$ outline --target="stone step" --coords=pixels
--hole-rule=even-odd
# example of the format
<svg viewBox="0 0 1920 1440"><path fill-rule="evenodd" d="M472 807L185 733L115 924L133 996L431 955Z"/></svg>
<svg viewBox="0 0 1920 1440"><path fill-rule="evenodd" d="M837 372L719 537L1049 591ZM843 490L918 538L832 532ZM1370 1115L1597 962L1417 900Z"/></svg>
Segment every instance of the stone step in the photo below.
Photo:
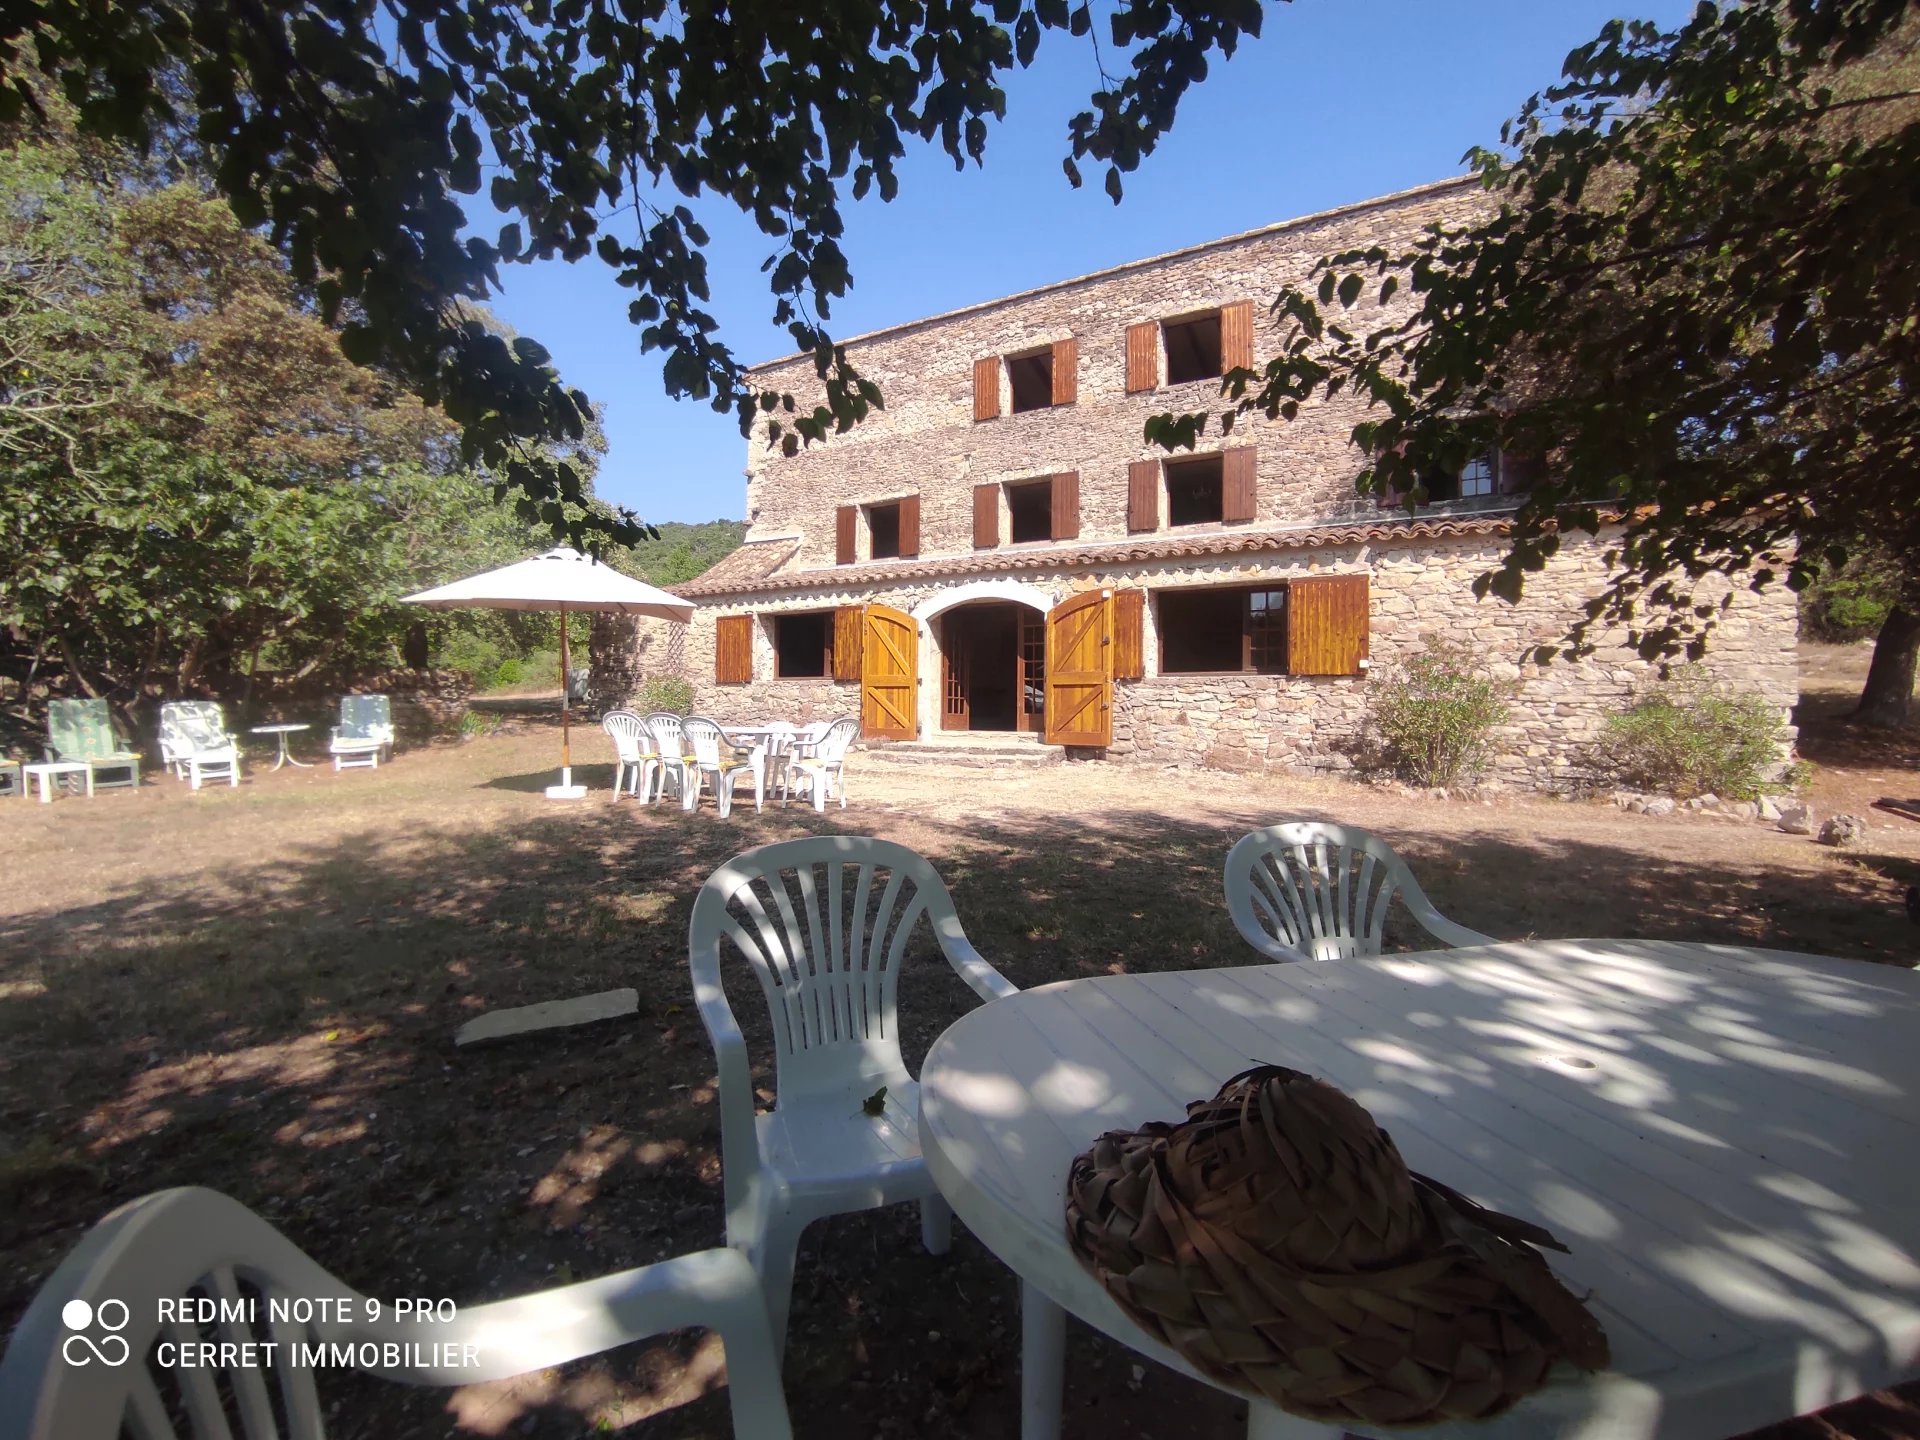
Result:
<svg viewBox="0 0 1920 1440"><path fill-rule="evenodd" d="M865 759L891 764L948 764L972 768L994 768L1003 767L1035 768L1062 763L1065 754L1060 747L1044 745L1032 740L1008 741L979 740L975 741L942 740L938 741L899 741L876 746L865 752Z"/></svg>

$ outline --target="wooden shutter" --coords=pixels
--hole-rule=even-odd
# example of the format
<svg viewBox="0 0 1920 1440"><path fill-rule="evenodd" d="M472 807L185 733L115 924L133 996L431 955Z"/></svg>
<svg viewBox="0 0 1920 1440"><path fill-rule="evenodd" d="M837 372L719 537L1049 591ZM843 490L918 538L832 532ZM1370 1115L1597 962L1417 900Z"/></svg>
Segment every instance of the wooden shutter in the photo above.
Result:
<svg viewBox="0 0 1920 1440"><path fill-rule="evenodd" d="M917 493L903 497L899 502L899 558L905 559L916 558L920 551L920 534L921 496Z"/></svg>
<svg viewBox="0 0 1920 1440"><path fill-rule="evenodd" d="M1077 399L1077 340L1070 338L1054 342L1052 349L1052 380L1051 403L1055 406L1074 404Z"/></svg>
<svg viewBox="0 0 1920 1440"><path fill-rule="evenodd" d="M973 486L973 549L991 549L1000 543L1000 486Z"/></svg>
<svg viewBox="0 0 1920 1440"><path fill-rule="evenodd" d="M857 535L857 506L841 505L836 510L836 564L852 564L856 561Z"/></svg>
<svg viewBox="0 0 1920 1440"><path fill-rule="evenodd" d="M1222 307L1220 314L1220 329L1223 373L1239 368L1251 369L1253 365L1253 307L1251 301L1241 301Z"/></svg>
<svg viewBox="0 0 1920 1440"><path fill-rule="evenodd" d="M973 493L973 546L977 549L994 548L999 542L998 524L999 514L999 484L975 485Z"/></svg>
<svg viewBox="0 0 1920 1440"><path fill-rule="evenodd" d="M861 682L861 733L868 738L914 739L916 735L917 624L908 614L880 604L864 606Z"/></svg>
<svg viewBox="0 0 1920 1440"><path fill-rule="evenodd" d="M1288 599L1288 670L1301 675L1355 675L1364 672L1360 662L1369 656L1369 583L1366 574L1305 578L1291 582Z"/></svg>
<svg viewBox="0 0 1920 1440"><path fill-rule="evenodd" d="M861 678L863 635L863 606L838 606L834 612L832 666L832 678L837 681L849 681L858 682Z"/></svg>
<svg viewBox="0 0 1920 1440"><path fill-rule="evenodd" d="M1064 602L1049 612L1046 623L1045 742L1050 744L1103 747L1111 743L1112 664L1114 603L1111 590L1088 591Z"/></svg>
<svg viewBox="0 0 1920 1440"><path fill-rule="evenodd" d="M1126 332L1126 390L1129 394L1156 389L1159 382L1159 323L1151 321L1128 326Z"/></svg>
<svg viewBox="0 0 1920 1440"><path fill-rule="evenodd" d="M1250 521L1256 518L1257 500L1256 447L1246 446L1225 450L1222 454L1222 522Z"/></svg>
<svg viewBox="0 0 1920 1440"><path fill-rule="evenodd" d="M1078 471L1055 474L1051 481L1051 538L1056 541L1078 539L1080 527L1080 492Z"/></svg>
<svg viewBox="0 0 1920 1440"><path fill-rule="evenodd" d="M1154 460L1138 460L1129 465L1127 524L1129 531L1135 532L1156 530L1159 523L1159 494L1161 475L1161 462Z"/></svg>
<svg viewBox="0 0 1920 1440"><path fill-rule="evenodd" d="M997 418L1000 413L1000 360L997 356L975 360L973 370L973 417L976 422Z"/></svg>
<svg viewBox="0 0 1920 1440"><path fill-rule="evenodd" d="M1114 598L1113 645L1113 679L1141 679L1144 675L1144 626L1145 592L1137 588L1116 591Z"/></svg>
<svg viewBox="0 0 1920 1440"><path fill-rule="evenodd" d="M715 680L716 684L745 684L752 680L752 637L753 617L749 615L719 616L716 621Z"/></svg>

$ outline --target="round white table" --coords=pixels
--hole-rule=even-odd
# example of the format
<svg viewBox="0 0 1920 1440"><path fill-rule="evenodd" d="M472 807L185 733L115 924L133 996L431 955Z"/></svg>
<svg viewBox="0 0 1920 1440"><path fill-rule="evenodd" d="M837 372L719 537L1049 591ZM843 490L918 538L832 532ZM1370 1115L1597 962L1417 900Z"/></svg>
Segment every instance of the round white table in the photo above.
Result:
<svg viewBox="0 0 1920 1440"><path fill-rule="evenodd" d="M256 734L275 734L278 738L278 756L272 769L276 771L286 765L291 765L297 768L314 768L308 764L293 758L288 749L288 736L293 733L303 732L312 728L309 724L299 723L261 725L250 727L250 732Z"/></svg>
<svg viewBox="0 0 1920 1440"><path fill-rule="evenodd" d="M1614 1365L1596 1376L1572 1371L1495 1421L1422 1429L1422 1436L1718 1439L1920 1374L1920 975L1910 970L1779 952L1653 941L1540 941L1373 959L1099 977L1039 987L970 1012L934 1043L920 1077L920 1136L930 1173L957 1215L1024 1282L1023 1433L1029 1440L1058 1436L1065 1308L1133 1349L1194 1375L1118 1308L1067 1248L1063 1206L1069 1162L1106 1130L1183 1117L1185 1107L1253 1063L1278 1062L1321 1076L1356 1097L1389 1131L1410 1165L1499 1210L1546 1224L1572 1251L1547 1258L1607 1329ZM1337 1433L1256 1403L1248 1429L1255 1436Z"/></svg>

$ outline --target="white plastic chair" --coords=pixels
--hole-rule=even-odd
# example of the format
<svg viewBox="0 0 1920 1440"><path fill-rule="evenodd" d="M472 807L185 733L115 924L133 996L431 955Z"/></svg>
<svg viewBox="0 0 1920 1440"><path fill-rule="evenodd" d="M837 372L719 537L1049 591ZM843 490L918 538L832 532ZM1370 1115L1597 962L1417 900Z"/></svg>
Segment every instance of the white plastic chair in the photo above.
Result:
<svg viewBox="0 0 1920 1440"><path fill-rule="evenodd" d="M730 815L734 786L741 776L750 775L753 781L756 812L764 809L766 766L765 746L756 746L745 760L734 758L732 747L718 723L703 717L688 717L682 724L682 734L692 758L684 763L683 808L690 811L696 807L702 784L710 780L720 818Z"/></svg>
<svg viewBox="0 0 1920 1440"><path fill-rule="evenodd" d="M649 802L664 795L670 782L676 797L683 797L687 788L687 774L683 757L687 753L682 716L669 712L654 712L645 717L644 723L653 740L653 747L662 759L658 794L648 796Z"/></svg>
<svg viewBox="0 0 1920 1440"><path fill-rule="evenodd" d="M197 791L207 779L226 779L232 788L240 784L240 754L237 740L226 728L222 709L216 701L176 701L163 703L160 710L159 741L163 764L190 782L190 788Z"/></svg>
<svg viewBox="0 0 1920 1440"><path fill-rule="evenodd" d="M637 798L652 799L654 781L661 771L661 758L649 728L639 715L626 709L607 712L601 721L602 727L612 740L616 750L616 772L613 790L616 801L626 787L631 773L632 794Z"/></svg>
<svg viewBox="0 0 1920 1440"><path fill-rule="evenodd" d="M946 887L930 863L904 846L865 837L826 836L776 843L743 853L713 873L696 898L689 929L690 966L698 1009L716 1052L728 1244L746 1250L762 1279L778 1345L784 1345L798 1239L814 1219L918 1199L923 1243L930 1254L946 1253L952 1216L925 1169L917 1133L917 1083L905 1066L899 1043L896 998L901 960L920 921L925 917L948 964L986 1001L1018 992L967 940ZM723 938L749 962L773 1015L776 1108L757 1116L747 1048L726 997L721 971Z"/></svg>
<svg viewBox="0 0 1920 1440"><path fill-rule="evenodd" d="M764 728L767 772L766 781L769 793L777 793L783 802L790 797L792 779L789 767L801 732L790 722L768 722Z"/></svg>
<svg viewBox="0 0 1920 1440"><path fill-rule="evenodd" d="M1496 943L1493 938L1447 920L1430 902L1407 865L1385 841L1361 829L1324 822L1290 822L1251 832L1235 844L1227 857L1224 880L1228 912L1239 934L1260 953L1275 961L1322 960L1381 954L1387 912L1396 895L1426 931L1450 947Z"/></svg>
<svg viewBox="0 0 1920 1440"><path fill-rule="evenodd" d="M754 1440L790 1440L791 1433L767 1311L752 1266L735 1250L710 1250L518 1298L458 1309L452 1319L397 1317L384 1294L376 1317L366 1301L249 1209L212 1189L182 1188L157 1192L123 1206L98 1223L39 1290L0 1361L0 1440L118 1440L124 1430L146 1440L235 1436L250 1440L320 1440L325 1419L315 1380L326 1368L290 1362L293 1344L351 1345L355 1355L396 1343L407 1362L359 1366L391 1380L426 1386L466 1386L551 1367L685 1326L718 1330L725 1346L734 1434ZM147 1362L161 1343L202 1341L277 1342L247 1357L264 1363L201 1369ZM229 1303L228 1316L207 1330L187 1321L160 1321L157 1301L198 1295ZM271 1318L273 1301L325 1302L325 1319ZM176 1432L168 1411L185 1414L190 1430ZM335 1318L341 1301L349 1307L347 1324Z"/></svg>
<svg viewBox="0 0 1920 1440"><path fill-rule="evenodd" d="M340 697L340 723L330 731L329 748L336 774L344 768L377 768L383 755L390 760L395 737L389 696L351 694Z"/></svg>
<svg viewBox="0 0 1920 1440"><path fill-rule="evenodd" d="M859 729L859 722L851 717L832 721L820 736L806 747L807 753L797 754L788 767L792 776L806 781L816 811L824 812L830 794L837 792L841 807L846 808L844 769L845 757Z"/></svg>

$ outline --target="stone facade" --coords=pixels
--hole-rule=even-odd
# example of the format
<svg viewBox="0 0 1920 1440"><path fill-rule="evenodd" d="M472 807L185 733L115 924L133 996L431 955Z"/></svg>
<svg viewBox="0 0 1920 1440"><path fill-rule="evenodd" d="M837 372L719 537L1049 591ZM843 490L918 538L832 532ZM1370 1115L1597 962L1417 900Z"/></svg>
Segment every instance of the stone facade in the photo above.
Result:
<svg viewBox="0 0 1920 1440"><path fill-rule="evenodd" d="M1483 201L1472 185L1450 182L1098 274L848 342L855 364L882 387L888 405L850 433L787 458L750 443L747 545L681 591L700 604L676 658L652 635L654 658L635 669L677 668L695 687L695 709L723 721L812 720L860 712L857 683L776 677L773 616L875 602L909 612L919 625L917 717L923 737L939 730L941 614L971 601L1000 600L1041 612L1088 587L1146 590L1143 678L1115 684L1108 758L1241 770L1346 770L1365 739L1368 686L1436 633L1471 645L1514 690L1511 719L1499 739L1494 781L1569 790L1586 784L1585 755L1608 713L1646 681L1648 666L1610 636L1590 659L1538 667L1522 659L1531 646L1558 639L1583 602L1603 587L1606 538L1570 537L1518 606L1473 597L1471 580L1498 562L1506 529L1500 497L1439 508L1413 521L1355 494L1350 429L1362 413L1349 401L1307 406L1296 421L1241 423L1231 444L1257 446L1255 518L1239 524L1170 527L1164 505L1155 531L1129 532L1128 463L1158 456L1140 438L1149 415L1217 405L1217 380L1125 394L1126 326L1253 299L1257 317L1281 283L1305 278L1317 256L1354 245L1403 243L1431 222L1460 216ZM1358 572L1369 576L1368 670L1347 676L1163 673L1159 627L1168 591ZM1782 589L1763 596L1737 593L1716 637L1709 667L1789 710L1796 698L1794 598ZM1004 501L997 547L974 548L974 487L1072 470L1080 475L1079 537L1009 545ZM1075 402L1010 415L1004 390L998 418L973 420L974 362L1072 337L1079 348ZM855 564L836 565L835 508L920 495L918 557L871 560L863 512ZM736 685L716 682L716 619L753 615L751 679ZM812 362L789 358L754 372L761 384L808 395ZM1254 329L1256 365L1275 342L1263 317Z"/></svg>

